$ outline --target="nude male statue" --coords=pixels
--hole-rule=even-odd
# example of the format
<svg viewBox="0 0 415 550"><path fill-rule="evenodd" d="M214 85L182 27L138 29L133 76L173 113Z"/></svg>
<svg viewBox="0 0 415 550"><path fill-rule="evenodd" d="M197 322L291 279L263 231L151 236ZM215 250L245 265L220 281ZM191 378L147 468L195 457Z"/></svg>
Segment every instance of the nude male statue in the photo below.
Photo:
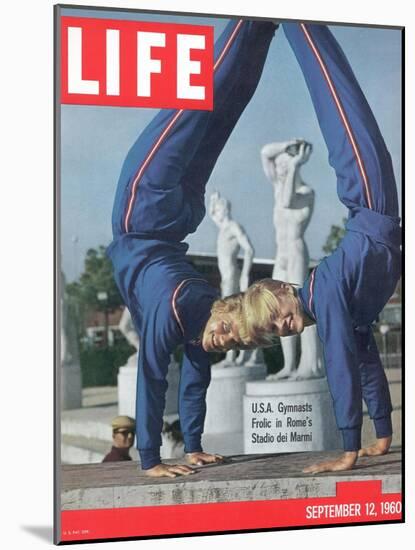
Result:
<svg viewBox="0 0 415 550"><path fill-rule="evenodd" d="M226 198L222 197L217 190L210 196L209 213L211 218L219 229L217 240L217 248L218 266L221 277L221 296L225 297L247 289L249 285L249 274L253 261L254 253L254 249L243 227L231 218L231 207L230 203ZM224 366L230 363L234 363L236 359L236 350L231 350L227 352L225 360L219 364ZM238 254L241 248L244 252L244 256L242 270L239 269L237 259ZM237 364L240 364L251 355L241 351Z"/></svg>
<svg viewBox="0 0 415 550"><path fill-rule="evenodd" d="M133 323L130 312L127 307L125 307L121 316L118 327L120 331L126 339L129 344L136 349L136 352L131 355L128 359L128 364L135 365L137 364L139 347L140 347L140 342L139 337Z"/></svg>
<svg viewBox="0 0 415 550"><path fill-rule="evenodd" d="M307 276L309 260L309 253L304 238L304 234L307 228L313 212L315 195L313 189L303 181L299 170L308 160L312 151L312 145L304 140L297 139L291 141L266 144L261 151L261 158L264 171L267 177L274 187L274 208L273 219L276 235L276 255L272 278L287 281L301 286ZM274 379L289 378L299 378L303 379L323 376L323 365L319 342L315 326L310 326L305 329L301 336L301 356L298 368L296 370L296 348L298 335L291 336L281 339L281 343L284 357L284 368L276 374L268 377Z"/></svg>
<svg viewBox="0 0 415 550"><path fill-rule="evenodd" d="M218 265L221 276L221 292L223 298L240 291L245 291L249 285L249 274L253 262L254 250L252 245L245 231L231 216L231 209L230 202L216 191L210 196L209 213L212 219L219 229L217 240L217 245ZM237 257L241 247L244 252L244 256L242 270L238 270Z"/></svg>
<svg viewBox="0 0 415 550"><path fill-rule="evenodd" d="M66 290L66 279L64 273L61 271L61 296L60 300L61 310L61 362L62 366L75 365L79 365L79 347L75 319L75 314L73 305L69 302Z"/></svg>

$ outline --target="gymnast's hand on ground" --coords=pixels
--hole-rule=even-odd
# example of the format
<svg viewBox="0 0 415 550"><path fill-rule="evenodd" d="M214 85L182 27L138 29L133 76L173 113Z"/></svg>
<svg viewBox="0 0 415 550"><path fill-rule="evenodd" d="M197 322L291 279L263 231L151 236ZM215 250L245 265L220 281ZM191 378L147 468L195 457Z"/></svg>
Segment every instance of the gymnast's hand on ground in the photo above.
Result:
<svg viewBox="0 0 415 550"><path fill-rule="evenodd" d="M185 476L196 473L196 471L188 466L181 464L169 464L161 463L147 470L145 470L145 474L150 477L166 477L173 478L184 475Z"/></svg>
<svg viewBox="0 0 415 550"><path fill-rule="evenodd" d="M346 452L338 458L333 460L327 461L322 462L314 464L304 469L302 473L307 473L314 474L318 473L327 472L343 471L352 469L358 457L358 453L353 451L354 452Z"/></svg>
<svg viewBox="0 0 415 550"><path fill-rule="evenodd" d="M188 464L201 466L205 464L216 463L222 462L224 460L222 456L218 454L214 454L202 452L195 452L191 453L187 453L185 456L185 459Z"/></svg>
<svg viewBox="0 0 415 550"><path fill-rule="evenodd" d="M386 454L389 450L392 440L392 436L388 436L390 437L379 438L375 441L377 442L371 446L360 449L358 455L359 457L368 456L378 456Z"/></svg>

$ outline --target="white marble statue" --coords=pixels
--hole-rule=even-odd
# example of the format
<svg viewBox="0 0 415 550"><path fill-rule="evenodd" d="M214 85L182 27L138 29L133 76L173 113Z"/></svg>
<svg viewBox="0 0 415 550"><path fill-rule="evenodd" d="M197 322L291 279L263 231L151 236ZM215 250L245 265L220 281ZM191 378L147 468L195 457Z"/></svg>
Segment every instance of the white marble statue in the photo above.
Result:
<svg viewBox="0 0 415 550"><path fill-rule="evenodd" d="M127 364L136 365L137 363L138 354L140 343L139 337L135 328L132 320L131 315L127 307L125 307L119 322L118 328L125 338L130 345L136 348L136 352L131 355L128 359Z"/></svg>
<svg viewBox="0 0 415 550"><path fill-rule="evenodd" d="M66 287L66 282L64 274L61 273L61 343L61 362L62 366L66 366L70 365L79 364L79 347L77 331L76 327L75 314L72 304L68 300L65 287Z"/></svg>
<svg viewBox="0 0 415 550"><path fill-rule="evenodd" d="M118 375L118 404L119 414L135 417L136 405L136 390L139 348L140 348L140 339L135 327L130 313L127 307L125 307L119 322L118 328L130 345L137 350L129 357L126 364L120 367ZM177 414L178 408L178 390L180 378L180 366L176 361L171 353L167 376L168 388L166 394L166 400L164 414L167 415ZM173 448L163 439L163 446L166 442L164 453L169 452ZM164 459L169 456L163 455Z"/></svg>
<svg viewBox="0 0 415 550"><path fill-rule="evenodd" d="M62 410L82 408L82 380L80 364L80 354L76 322L76 313L73 305L68 298L66 291L66 283L64 274L61 271L60 308L60 319L61 339L60 351L61 369L60 373L61 377L60 381L61 405Z"/></svg>
<svg viewBox="0 0 415 550"><path fill-rule="evenodd" d="M315 195L313 189L303 181L300 171L301 167L308 161L312 151L312 145L301 139L284 142L271 143L264 146L261 151L261 156L263 168L267 177L274 187L274 210L273 219L276 237L276 257L272 277L281 280L294 284L302 285L307 275L309 262L309 252L303 236L313 213ZM324 376L324 372L320 344L317 334L315 325L306 328L300 336L301 340L301 355L298 368L296 362L296 350L298 335L281 338L281 342L284 358L284 368L276 374L269 377L274 379L285 378L299 378L303 379Z"/></svg>
<svg viewBox="0 0 415 550"><path fill-rule="evenodd" d="M231 218L231 207L230 202L216 191L210 196L209 214L219 230L217 240L217 249L218 265L221 277L221 293L223 297L245 290L249 287L249 276L253 261L254 249L243 227ZM251 366L263 363L262 350L242 350L236 359L236 350L229 350L222 364L233 364ZM241 248L244 253L242 271L238 268L237 258Z"/></svg>
<svg viewBox="0 0 415 550"><path fill-rule="evenodd" d="M212 219L219 229L217 240L217 249L218 265L221 277L221 293L223 297L228 296L237 292L247 290L249 283L249 275L253 260L254 250L252 245L243 227L232 219L230 202L216 191L210 197L209 213ZM243 264L241 272L238 268L237 257L241 247L244 252Z"/></svg>

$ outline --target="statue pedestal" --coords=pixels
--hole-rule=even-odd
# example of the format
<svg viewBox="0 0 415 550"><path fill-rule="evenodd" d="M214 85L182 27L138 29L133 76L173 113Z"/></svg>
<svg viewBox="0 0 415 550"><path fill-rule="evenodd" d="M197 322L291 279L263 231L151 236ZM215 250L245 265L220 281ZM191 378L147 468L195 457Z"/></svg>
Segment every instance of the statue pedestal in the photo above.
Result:
<svg viewBox="0 0 415 550"><path fill-rule="evenodd" d="M129 362L124 366L120 367L117 378L118 382L118 414L129 416L135 419L136 411L136 395L137 373L138 370L137 365L130 364Z"/></svg>
<svg viewBox="0 0 415 550"><path fill-rule="evenodd" d="M125 366L120 367L118 375L118 415L127 415L135 419L136 411L136 396L137 374L138 369L137 364L137 356L136 354L130 358ZM173 362L169 365L167 378L168 386L166 397L166 403L164 415L178 415L178 392L180 376L180 369L178 363Z"/></svg>
<svg viewBox="0 0 415 550"><path fill-rule="evenodd" d="M328 390L326 377L317 379L301 380L262 381L250 382L246 384L246 394L243 400L244 452L249 454L332 450L341 448L341 436L336 426L331 396Z"/></svg>
<svg viewBox="0 0 415 550"><path fill-rule="evenodd" d="M203 438L203 444L206 451L227 454L239 454L243 452L243 399L246 383L251 380L259 380L265 378L267 372L265 364L248 367L231 365L225 366L217 366L213 365L211 371L212 375L206 398L207 410Z"/></svg>
<svg viewBox="0 0 415 550"><path fill-rule="evenodd" d="M80 365L76 363L71 364L63 364L61 370L61 410L78 409L82 408L82 393L81 372Z"/></svg>

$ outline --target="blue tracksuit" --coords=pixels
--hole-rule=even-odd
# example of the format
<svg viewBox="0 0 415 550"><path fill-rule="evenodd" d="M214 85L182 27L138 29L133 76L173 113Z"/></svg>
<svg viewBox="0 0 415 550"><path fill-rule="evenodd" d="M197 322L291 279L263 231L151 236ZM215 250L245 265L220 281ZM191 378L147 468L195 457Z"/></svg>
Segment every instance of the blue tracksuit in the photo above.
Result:
<svg viewBox="0 0 415 550"><path fill-rule="evenodd" d="M306 281L299 293L306 314L316 321L319 336L323 343L328 383L333 399L337 424L343 435L344 449L348 451L357 450L361 447L362 397L367 404L369 415L374 421L377 437L391 436L391 402L387 381L380 361L371 326L396 288L401 269L400 234L397 194L391 159L373 115L345 56L332 34L325 26L289 23L282 26L303 72L329 153L329 161L337 176L337 190L339 198L349 209L346 235L335 252L321 262Z"/></svg>
<svg viewBox="0 0 415 550"><path fill-rule="evenodd" d="M162 420L167 386L166 377L170 355L178 344L183 343L185 351L179 390L179 412L186 452L200 451L206 406L205 397L210 378L210 367L208 355L197 341L209 317L212 303L220 295L194 269L185 256L188 246L181 241L198 227L205 214L204 199L205 186L218 157L240 116L256 89L276 25L270 22L230 21L215 46L214 87L214 111L162 110L145 129L131 148L123 165L117 189L113 213L113 241L107 251L113 263L116 281L125 302L130 311L140 338L136 409L137 443L143 469L148 469L160 462Z"/></svg>

